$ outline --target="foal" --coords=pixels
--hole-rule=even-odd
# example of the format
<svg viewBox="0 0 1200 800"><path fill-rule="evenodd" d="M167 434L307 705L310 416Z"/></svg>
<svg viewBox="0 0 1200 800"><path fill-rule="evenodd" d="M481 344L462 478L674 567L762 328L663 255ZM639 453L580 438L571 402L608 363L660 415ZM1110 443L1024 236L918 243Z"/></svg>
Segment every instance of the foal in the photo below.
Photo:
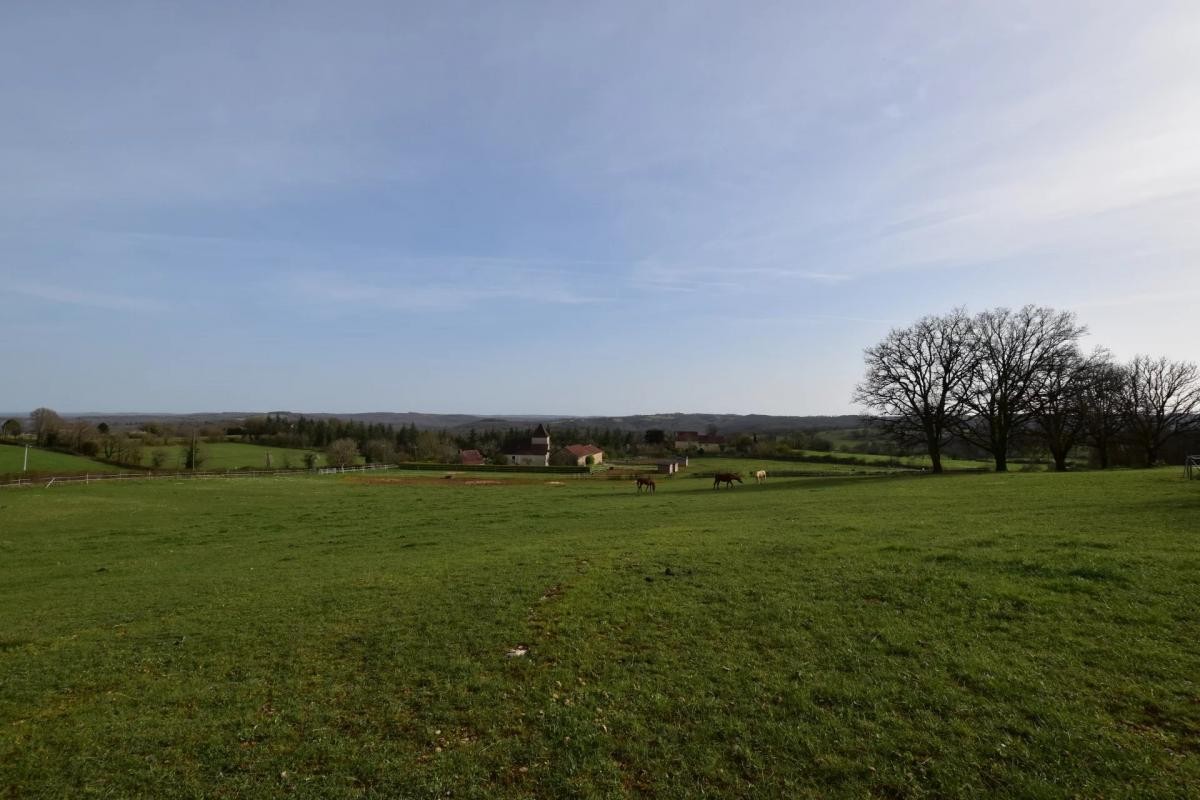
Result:
<svg viewBox="0 0 1200 800"><path fill-rule="evenodd" d="M641 493L644 487L649 493L655 493L656 488L656 484L654 480L648 477L642 477L640 476L636 478L636 488L638 493Z"/></svg>

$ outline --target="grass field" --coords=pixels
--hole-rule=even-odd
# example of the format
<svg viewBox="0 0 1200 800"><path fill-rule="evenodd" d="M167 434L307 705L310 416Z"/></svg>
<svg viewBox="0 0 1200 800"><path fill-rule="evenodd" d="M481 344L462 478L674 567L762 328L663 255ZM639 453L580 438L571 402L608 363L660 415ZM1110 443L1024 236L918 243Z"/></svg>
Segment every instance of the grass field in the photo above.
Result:
<svg viewBox="0 0 1200 800"><path fill-rule="evenodd" d="M67 472L80 474L118 471L120 468L79 456L32 448L29 452L28 470L32 473L63 473ZM0 444L0 474L19 474L23 466L25 447Z"/></svg>
<svg viewBox="0 0 1200 800"><path fill-rule="evenodd" d="M687 479L662 483L656 496L638 496L625 484L536 476L480 486L430 477L226 479L11 490L0 493L0 797L980 797L1187 797L1200 785L1200 487L1172 471L781 479L718 493Z"/></svg>

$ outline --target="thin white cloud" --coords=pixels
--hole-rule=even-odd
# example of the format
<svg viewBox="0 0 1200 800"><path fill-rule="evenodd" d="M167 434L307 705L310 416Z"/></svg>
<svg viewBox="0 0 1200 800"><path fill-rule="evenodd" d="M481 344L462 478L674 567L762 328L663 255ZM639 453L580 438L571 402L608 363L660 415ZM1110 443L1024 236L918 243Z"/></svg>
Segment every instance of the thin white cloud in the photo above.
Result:
<svg viewBox="0 0 1200 800"><path fill-rule="evenodd" d="M54 304L78 306L104 310L145 313L155 313L165 311L169 306L158 299L144 297L95 291L43 284L22 283L7 288L11 292L22 297Z"/></svg>
<svg viewBox="0 0 1200 800"><path fill-rule="evenodd" d="M547 280L545 275L511 272L500 279L494 273L486 280L464 281L414 281L380 278L373 282L334 271L306 271L293 276L291 286L296 296L310 306L317 306L328 312L337 313L357 309L442 312L463 310L484 304L502 302L561 305L582 305L606 302L611 298L581 293L561 284Z"/></svg>

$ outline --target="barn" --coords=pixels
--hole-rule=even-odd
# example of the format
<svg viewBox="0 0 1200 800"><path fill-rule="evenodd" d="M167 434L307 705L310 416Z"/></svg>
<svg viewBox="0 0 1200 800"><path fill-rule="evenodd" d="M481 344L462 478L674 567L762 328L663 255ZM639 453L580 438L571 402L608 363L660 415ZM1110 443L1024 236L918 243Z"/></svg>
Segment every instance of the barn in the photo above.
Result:
<svg viewBox="0 0 1200 800"><path fill-rule="evenodd" d="M603 463L604 453L600 448L592 444L573 444L565 447L564 450L573 461L576 466L582 466L597 465Z"/></svg>
<svg viewBox="0 0 1200 800"><path fill-rule="evenodd" d="M479 450L469 449L460 451L459 456L460 464L468 466L479 466L485 464L485 458Z"/></svg>

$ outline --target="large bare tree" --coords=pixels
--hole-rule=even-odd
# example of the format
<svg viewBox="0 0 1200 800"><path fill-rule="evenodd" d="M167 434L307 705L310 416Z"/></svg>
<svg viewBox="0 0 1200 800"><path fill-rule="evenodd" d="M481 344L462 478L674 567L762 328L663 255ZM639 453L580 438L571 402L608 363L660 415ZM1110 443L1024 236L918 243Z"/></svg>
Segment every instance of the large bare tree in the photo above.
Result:
<svg viewBox="0 0 1200 800"><path fill-rule="evenodd" d="M61 430L65 421L52 409L41 407L30 413L33 431L38 445L51 445L55 444L60 435Z"/></svg>
<svg viewBox="0 0 1200 800"><path fill-rule="evenodd" d="M1172 438L1181 433L1200 428L1200 371L1195 363L1170 361L1164 357L1156 359L1145 355L1135 357L1126 370L1125 416L1130 436L1145 454L1147 467L1157 463L1160 449Z"/></svg>
<svg viewBox="0 0 1200 800"><path fill-rule="evenodd" d="M1035 401L1054 367L1071 352L1087 329L1077 324L1074 313L1029 305L1015 311L1005 307L982 312L973 319L972 339L975 355L971 377L962 399L969 413L957 427L957 434L966 441L991 453L997 472L1007 471L1008 454L1016 436L1021 433L1033 414Z"/></svg>
<svg viewBox="0 0 1200 800"><path fill-rule="evenodd" d="M1090 378L1084 388L1084 405L1085 425L1083 441L1094 449L1099 468L1104 469L1109 468L1113 447L1119 441L1125 427L1125 396L1127 381L1124 367L1114 362L1105 354L1094 357Z"/></svg>
<svg viewBox="0 0 1200 800"><path fill-rule="evenodd" d="M963 393L974 367L971 320L964 310L958 310L943 316L927 316L907 328L892 329L883 341L865 351L866 376L855 392L855 400L877 412L877 424L899 441L920 444L928 451L935 474L943 471L941 453L953 430L961 424L964 412Z"/></svg>
<svg viewBox="0 0 1200 800"><path fill-rule="evenodd" d="M332 467L343 468L354 464L359 454L357 443L351 438L342 438L334 441L328 446L325 453L327 464Z"/></svg>
<svg viewBox="0 0 1200 800"><path fill-rule="evenodd" d="M1087 430L1089 419L1088 411L1090 388L1110 364L1106 351L1099 351L1090 357L1085 356L1075 347L1069 347L1048 365L1033 395L1032 416L1035 432L1051 453L1056 471L1066 471L1068 454L1082 440Z"/></svg>

